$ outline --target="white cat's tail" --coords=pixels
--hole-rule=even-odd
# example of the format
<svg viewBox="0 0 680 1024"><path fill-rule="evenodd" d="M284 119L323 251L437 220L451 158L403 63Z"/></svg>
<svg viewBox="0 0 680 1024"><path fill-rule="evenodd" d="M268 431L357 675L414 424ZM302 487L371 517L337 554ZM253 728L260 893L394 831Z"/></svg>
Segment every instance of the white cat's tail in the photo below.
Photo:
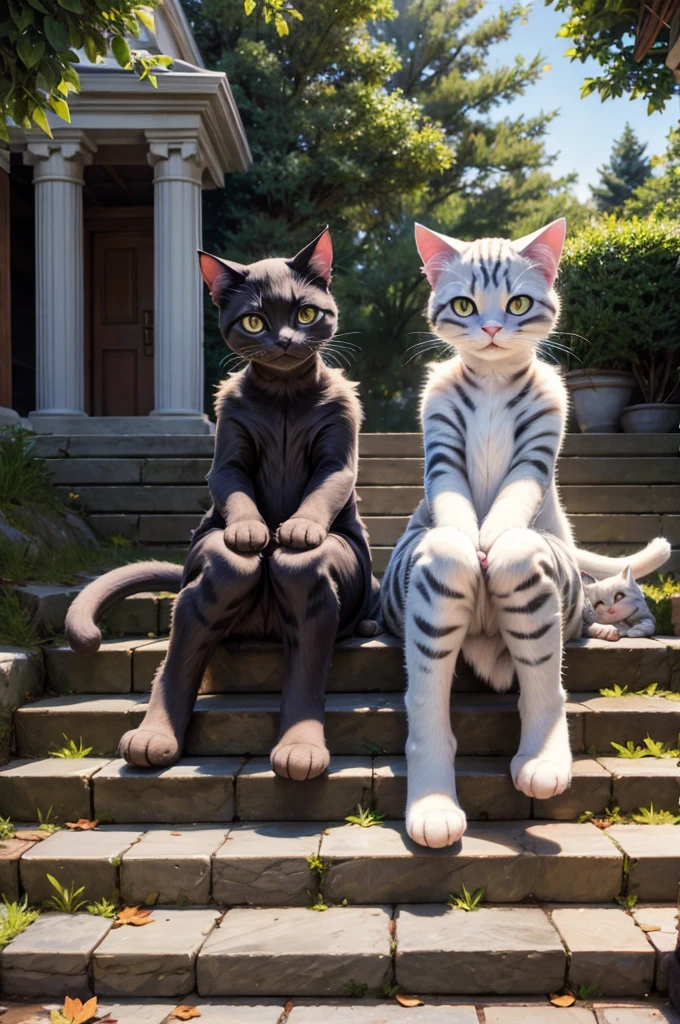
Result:
<svg viewBox="0 0 680 1024"><path fill-rule="evenodd" d="M661 567L670 558L671 548L670 544L665 538L657 537L648 543L646 547L628 556L610 557L577 548L576 553L576 558L579 569L590 574L597 579L603 579L621 572L626 566L630 566L634 577L639 578Z"/></svg>

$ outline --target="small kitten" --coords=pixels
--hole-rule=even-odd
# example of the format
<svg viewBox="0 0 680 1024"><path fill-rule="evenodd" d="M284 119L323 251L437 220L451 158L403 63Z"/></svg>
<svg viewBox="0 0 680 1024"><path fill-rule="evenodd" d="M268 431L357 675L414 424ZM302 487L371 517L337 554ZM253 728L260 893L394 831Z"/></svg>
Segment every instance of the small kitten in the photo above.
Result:
<svg viewBox="0 0 680 1024"><path fill-rule="evenodd" d="M582 572L585 597L583 613L583 635L605 640L618 641L621 636L642 637L653 636L656 630L655 620L646 603L645 596L635 580L630 566L626 566L620 574L598 581L588 573Z"/></svg>

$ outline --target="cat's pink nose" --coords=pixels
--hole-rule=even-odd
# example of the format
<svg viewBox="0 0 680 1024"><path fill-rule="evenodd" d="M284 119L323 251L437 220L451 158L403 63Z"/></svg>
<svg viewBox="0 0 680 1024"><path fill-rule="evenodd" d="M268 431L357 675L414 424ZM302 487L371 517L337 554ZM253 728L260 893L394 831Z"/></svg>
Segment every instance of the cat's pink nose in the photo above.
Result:
<svg viewBox="0 0 680 1024"><path fill-rule="evenodd" d="M493 339L497 333L501 330L501 326L497 325L487 325L482 327L482 330L486 333Z"/></svg>
<svg viewBox="0 0 680 1024"><path fill-rule="evenodd" d="M611 615L614 615L616 611L617 610L613 607L608 609L608 613Z"/></svg>

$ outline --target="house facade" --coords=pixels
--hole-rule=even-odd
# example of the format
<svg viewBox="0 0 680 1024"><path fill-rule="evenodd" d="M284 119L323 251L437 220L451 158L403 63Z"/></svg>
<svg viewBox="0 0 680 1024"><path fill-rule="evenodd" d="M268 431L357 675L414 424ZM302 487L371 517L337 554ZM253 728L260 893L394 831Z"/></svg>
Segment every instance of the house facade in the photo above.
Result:
<svg viewBox="0 0 680 1024"><path fill-rule="evenodd" d="M81 92L71 96L71 125L51 117L52 140L39 131L10 129L10 149L0 150L0 405L4 422L24 416L38 433L207 433L210 424L203 412L203 290L195 251L201 247L201 189L224 187L228 174L248 169L251 155L226 75L205 70L178 0L166 0L155 16L155 32L135 42L135 46L174 57L171 67L157 72L158 89L119 68L112 57L99 65L80 65Z"/></svg>

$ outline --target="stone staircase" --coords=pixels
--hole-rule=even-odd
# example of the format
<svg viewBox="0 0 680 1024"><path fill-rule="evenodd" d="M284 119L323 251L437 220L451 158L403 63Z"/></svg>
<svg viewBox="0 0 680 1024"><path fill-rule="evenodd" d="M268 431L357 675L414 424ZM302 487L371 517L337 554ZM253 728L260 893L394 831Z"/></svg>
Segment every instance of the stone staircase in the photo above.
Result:
<svg viewBox="0 0 680 1024"><path fill-rule="evenodd" d="M392 1024L409 1011L395 1004L393 985L424 1000L416 1019L427 1024L550 1022L559 1012L565 1021L596 1021L589 1008L574 1017L549 1006L545 997L566 987L590 999L663 998L676 937L676 901L680 876L680 828L672 825L616 824L604 831L580 816L618 806L625 816L643 807L678 811L680 776L677 757L617 758L610 742L642 744L647 735L674 748L680 731L680 702L661 696L602 697L598 689L617 683L635 693L656 682L661 690L680 692L680 639L570 643L564 664L572 745L576 757L573 787L561 797L533 801L514 791L507 768L518 739L517 695L492 695L469 672L460 672L451 710L459 742L459 795L471 821L467 835L452 849L433 851L413 845L405 835L404 674L399 642L389 637L347 640L336 648L327 704L327 736L333 759L327 776L302 784L276 778L266 757L276 735L282 655L276 644L227 645L218 651L206 673L181 762L168 770L148 771L129 767L114 756L119 735L142 718L152 676L168 645L158 634L168 627L168 601L145 594L124 600L108 614L108 628L124 634L88 658L58 646L44 649L44 695L20 707L14 715L14 758L0 770L0 813L29 825L48 812L56 823L99 820L96 831L58 831L41 842L13 838L0 849L0 891L38 906L54 893L46 875L85 888L81 898L152 907L150 926L112 928L112 920L89 914L44 913L0 954L0 980L7 996L82 996L94 991L122 1024L160 1024L176 1003L193 1003L210 1022L317 1024L327 1016L338 1024ZM27 588L44 619L62 619L74 588ZM469 913L446 905L462 889L486 889L480 909ZM655 1004L634 1017L599 1016L607 1024L673 1021ZM57 759L48 753L62 744L62 734L93 748L85 758ZM364 828L346 821L358 804L384 815L383 824ZM487 1006L493 998L543 1000L530 1009Z"/></svg>
<svg viewBox="0 0 680 1024"><path fill-rule="evenodd" d="M93 528L102 536L121 536L146 546L185 546L209 501L205 478L210 467L214 443L212 436L173 435L169 436L45 436L38 439L38 453L49 459L57 483L66 495L75 493ZM580 543L610 554L626 553L661 533L675 548L668 570L680 570L680 466L678 434L568 435L558 469L562 495ZM392 549L422 495L422 439L420 434L362 434L360 442L359 494L361 511L370 534L376 572L383 572Z"/></svg>

